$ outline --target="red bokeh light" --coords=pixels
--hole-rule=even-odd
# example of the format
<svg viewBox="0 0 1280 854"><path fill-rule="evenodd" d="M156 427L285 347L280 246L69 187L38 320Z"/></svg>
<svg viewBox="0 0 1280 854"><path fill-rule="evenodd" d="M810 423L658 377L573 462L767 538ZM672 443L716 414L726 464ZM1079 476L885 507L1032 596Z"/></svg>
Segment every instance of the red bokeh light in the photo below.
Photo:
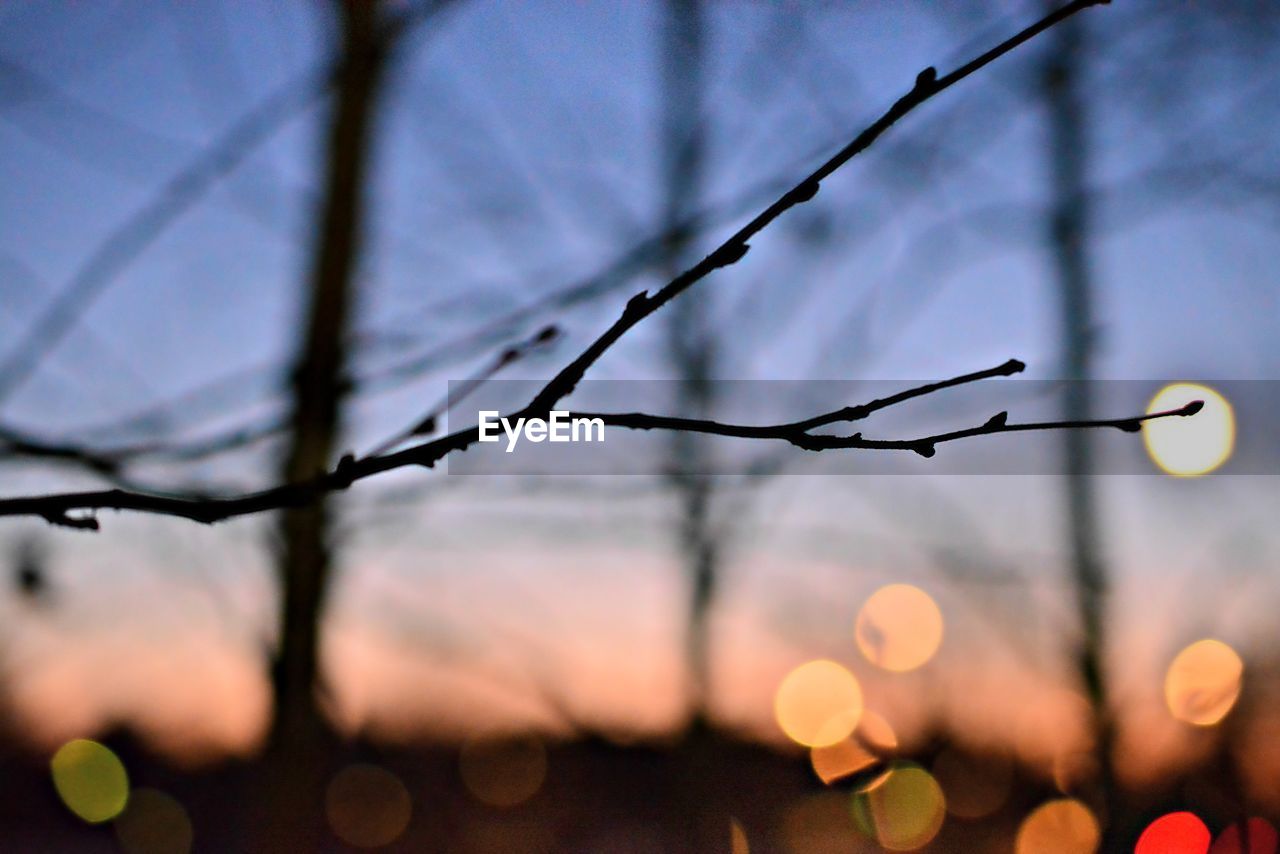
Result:
<svg viewBox="0 0 1280 854"><path fill-rule="evenodd" d="M1153 822L1144 830L1135 848L1135 854L1207 854L1211 841L1211 835L1207 827L1197 816L1189 812L1177 812L1165 815Z"/></svg>
<svg viewBox="0 0 1280 854"><path fill-rule="evenodd" d="M1210 854L1280 854L1280 834L1267 820L1254 817L1245 822L1238 822L1226 828L1219 836L1210 850ZM1241 831L1247 828L1247 834Z"/></svg>

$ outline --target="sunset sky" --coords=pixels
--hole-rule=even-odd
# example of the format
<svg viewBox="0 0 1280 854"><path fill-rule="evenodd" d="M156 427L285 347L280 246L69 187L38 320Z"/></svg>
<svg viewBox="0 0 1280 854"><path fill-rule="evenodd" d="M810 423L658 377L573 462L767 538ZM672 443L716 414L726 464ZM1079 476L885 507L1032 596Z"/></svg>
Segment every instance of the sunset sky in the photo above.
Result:
<svg viewBox="0 0 1280 854"><path fill-rule="evenodd" d="M1240 412L1240 448L1261 448L1262 468L1186 479L1163 476L1132 435L1132 474L1100 477L1107 561L1114 574L1111 661L1133 779L1143 780L1204 751L1204 742L1168 715L1162 687L1172 656L1197 638L1221 637L1243 656L1247 674L1276 668L1277 530L1274 384L1280 376L1275 87L1274 32L1191 3L1178 21L1156 0L1137 0L1088 14L1090 95L1100 379L1218 383ZM655 14L646 3L464 3L423 24L396 63L379 130L369 247L361 273L358 368L364 384L345 444L363 452L406 425L501 347L554 321L567 334L509 374L544 379L608 324L631 293L660 284L651 270L520 320L494 340L425 358L447 343L599 271L659 228ZM360 487L341 499L343 558L327 620L333 716L346 728L393 740L456 739L478 728L533 728L560 736L585 726L625 739L662 738L687 712L681 638L687 594L673 543L674 506L655 478L477 478L409 470ZM1060 479L1052 475L818 476L784 473L749 495L713 621L715 718L782 747L773 694L791 668L816 656L843 662L904 743L942 727L977 743L1019 751L1044 770L1074 748L1079 698L1064 651L1077 631L1065 566ZM1035 45L931 102L825 186L812 210L796 211L757 239L746 261L701 283L725 329L726 379L926 381L1021 358L1035 381L1061 377L1056 295L1045 265L1043 116L1031 83L1041 54ZM313 71L328 53L333 25L309 6L224 2L214 22L180 4L4 4L0 19L0 366L22 333L114 232L252 107ZM199 437L276 418L307 260L322 114L318 101L300 109L87 301L77 322L0 409L0 424L107 447L162 436ZM45 747L124 724L188 761L253 750L269 707L264 663L275 612L268 519L247 519L212 527L104 513L99 535L49 530L38 520L0 520L0 553L35 535L48 548L49 600L0 595L0 671L24 733ZM723 4L711 5L708 205L715 220L697 244L706 249L891 103L927 64L947 70L1036 14L1040 3L979 4L944 16L927 4ZM946 631L937 656L913 673L888 674L866 660L853 639L858 609L879 586L911 582L939 603ZM277 443L194 464L159 460L138 470L146 484L248 489L272 482ZM669 379L656 328L642 327L597 367L596 380ZM87 474L2 460L4 496L98 483ZM948 446L946 457L999 452L999 436ZM421 357L432 366L402 380L393 368ZM134 418L181 398L167 420ZM1150 58L1177 45L1174 74Z"/></svg>

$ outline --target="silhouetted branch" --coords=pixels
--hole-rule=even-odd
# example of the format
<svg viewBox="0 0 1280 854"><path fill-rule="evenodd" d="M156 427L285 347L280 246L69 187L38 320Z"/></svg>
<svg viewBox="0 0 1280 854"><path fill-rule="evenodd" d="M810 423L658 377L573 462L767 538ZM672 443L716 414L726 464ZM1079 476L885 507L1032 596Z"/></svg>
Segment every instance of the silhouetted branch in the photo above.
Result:
<svg viewBox="0 0 1280 854"><path fill-rule="evenodd" d="M1075 0L947 75L939 77L932 66L919 73L913 88L837 153L757 215L702 260L651 295L646 290L629 300L619 318L544 386L516 417L542 417L572 392L590 367L631 329L713 271L737 263L749 252L749 241L790 208L813 199L822 181L869 147L896 122L929 99L1071 15L1107 0ZM71 514L107 509L126 510L178 517L209 523L271 510L301 506L329 492L348 489L352 483L391 470L415 465L430 467L451 453L465 449L479 440L478 428L471 427L398 452L361 458L348 454L332 470L316 477L240 496L201 499L135 492L122 489L0 499L0 516L40 516L51 523L76 528L97 529L96 518ZM753 438L782 438L811 450L842 449L908 450L931 457L935 444L975 436L1014 431L1110 427L1136 431L1149 418L1192 414L1200 408L1194 404L1174 412L1112 420L1009 424L1003 412L978 427L910 440L866 439L859 434L846 437L808 434L813 427L852 419L848 408L789 425L755 427L637 414L612 415L614 425L639 429L674 429ZM959 383L973 381L974 375L966 375L869 404L877 409ZM1021 368L1021 363L1011 362L992 370L1012 373Z"/></svg>
<svg viewBox="0 0 1280 854"><path fill-rule="evenodd" d="M834 423L861 420L876 412L907 401L946 389L991 378L1017 374L1025 370L1025 363L1012 358L1001 365L913 388L857 406L848 407L785 426L804 433Z"/></svg>
<svg viewBox="0 0 1280 854"><path fill-rule="evenodd" d="M0 423L0 461L8 459L43 459L69 463L113 479L128 465L143 461L194 461L247 447L283 433L289 425L284 415L271 415L231 429L186 439L161 439L114 445L95 446L69 441L59 441L41 438L21 429ZM535 334L506 348L428 411L413 428L385 442L371 453L383 453L406 440L435 432L429 428L446 410L500 371L558 337L556 326L547 326ZM373 372L371 378L389 379L383 372Z"/></svg>
<svg viewBox="0 0 1280 854"><path fill-rule="evenodd" d="M466 360L513 337L537 318L606 296L632 281L660 259L673 239L694 234L738 216L790 186L790 182L775 177L759 183L735 199L698 210L635 242L592 274L554 290L468 330L401 359L357 373L355 384L361 393L377 393L401 388L432 371ZM243 449L282 434L288 425L284 414L275 414L189 439L163 438L104 444L66 437L52 440L12 424L0 423L0 460L25 458L61 461L101 475L144 461L195 461ZM75 432L86 436L154 430L176 415L190 421L199 412L215 413L223 398L248 386L263 386L262 375L285 369L275 364L263 364L247 369L241 369L111 420L88 425ZM375 343L385 336L375 331L367 335ZM858 235L864 239L874 232L864 229Z"/></svg>
<svg viewBox="0 0 1280 854"><path fill-rule="evenodd" d="M747 209L745 203L776 193L783 184L775 179L756 187L731 204L703 210L639 241L591 275L552 291L531 302L415 354L356 374L355 385L361 392L375 393L397 389L445 366L472 358L481 350L497 346L539 316L604 296L640 275L661 256L663 246L677 233L692 233L738 209ZM54 459L101 474L144 460L194 461L247 447L282 433L288 425L283 413L202 436L185 439L169 438L104 445L70 439L45 439L11 424L0 423L0 460L13 458ZM255 376L280 367L263 365L247 370L243 369L110 421L88 426L77 432L89 435L129 432L155 427L177 413L189 418L194 412L211 408L206 401L226 397L229 391L257 381Z"/></svg>
<svg viewBox="0 0 1280 854"><path fill-rule="evenodd" d="M451 388L444 398L429 409L413 426L383 442L372 451L372 455L383 454L410 439L436 433L438 419L503 370L540 348L546 346L559 337L560 331L555 325L545 327L535 334L507 348L470 376L459 382L456 388Z"/></svg>
<svg viewBox="0 0 1280 854"><path fill-rule="evenodd" d="M120 468L120 459L113 453L101 453L79 446L48 441L6 426L0 426L0 460L11 457L52 460L73 463L96 473L107 476L114 476Z"/></svg>
<svg viewBox="0 0 1280 854"><path fill-rule="evenodd" d="M912 89L900 98L883 114L842 149L780 197L694 266L651 295L646 290L632 298L617 321L561 372L536 396L530 407L535 413L545 411L572 392L587 370L629 330L697 282L719 268L735 265L750 249L749 241L790 208L812 200L819 192L821 182L870 146L900 119L934 96L957 83L1059 22L1082 10L1110 0L1075 0L949 74L939 77L932 66L920 72Z"/></svg>
<svg viewBox="0 0 1280 854"><path fill-rule="evenodd" d="M643 413L613 413L573 412L571 417L601 419L605 425L640 430L662 429L741 438L782 440L809 451L844 449L869 450L908 450L925 457L933 457L938 444L974 437L1004 433L1068 429L1111 428L1137 433L1143 422L1159 418L1192 416L1202 409L1203 401L1194 401L1178 409L1125 418L1014 423L1008 422L1008 412L1001 411L979 426L910 439L868 439L860 432L845 436L809 433L802 425L806 422L765 426L733 424L709 420L650 415ZM848 417L847 412L861 410L861 406L832 411L812 420L826 424L854 420L862 416Z"/></svg>
<svg viewBox="0 0 1280 854"><path fill-rule="evenodd" d="M0 516L39 516L54 524L96 530L96 518L70 515L79 511L127 510L184 518L207 524L276 509L303 505L320 495L345 489L356 482L390 470L418 465L430 467L452 452L463 450L478 441L478 430L474 426L393 454L369 456L358 460L348 454L334 470L310 481L288 484L241 496L200 498L136 492L119 489L17 498L0 500ZM1007 412L1000 412L979 426L910 439L868 439L860 433L844 436L810 433L813 427L858 420L889 406L982 377L1006 375L1021 370L1021 363L1012 360L998 367L922 386L860 406L844 407L803 421L774 425L747 425L637 413L572 413L572 417L601 418L606 425L637 430L675 430L738 438L782 440L806 450L907 450L931 458L937 445L968 438L1004 433L1070 429L1112 428L1136 433L1146 421L1162 418L1192 416L1204 405L1196 400L1176 410L1112 419L1010 423ZM510 417L532 417L532 410L525 409Z"/></svg>

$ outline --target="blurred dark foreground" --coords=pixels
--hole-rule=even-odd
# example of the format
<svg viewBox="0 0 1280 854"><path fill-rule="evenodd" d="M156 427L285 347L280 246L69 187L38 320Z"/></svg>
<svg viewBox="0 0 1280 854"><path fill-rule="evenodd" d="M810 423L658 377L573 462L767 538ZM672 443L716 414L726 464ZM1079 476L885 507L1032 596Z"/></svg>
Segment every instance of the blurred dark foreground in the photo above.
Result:
<svg viewBox="0 0 1280 854"><path fill-rule="evenodd" d="M931 808L921 800L887 806L868 798L893 761L880 762L825 787L815 775L808 758L701 729L674 743L622 746L597 739L545 744L533 738L515 738L480 749L440 745L389 750L355 742L334 747L326 802L313 827L295 828L289 850L331 852L374 850L393 852L635 852L704 852L808 854L905 850L891 835L915 820L909 812ZM261 794L261 769L255 762L234 762L193 770L177 769L151 754L127 734L101 739L128 768L130 803L118 818L92 825L72 814L53 787L48 757L8 749L0 763L0 850L7 852L233 852L261 850L261 814L252 800ZM963 762L978 775L960 790L937 767L942 755L956 750L938 745L913 756L943 780L949 807L967 813L984 800L992 811L981 818L960 818L950 810L930 841L911 850L946 852L1000 852L1040 850L1045 843L1019 838L1019 830L1035 807L1065 798L1050 781L1037 779L1001 758L968 754ZM1210 768L1148 796L1133 811L1133 841L1152 820L1175 810L1193 810L1214 833L1213 853L1242 851L1228 784ZM1271 822L1255 817L1250 851L1275 853ZM1074 852L1069 823L1046 851ZM1192 848L1138 846L1141 854L1175 854ZM889 834L887 848L876 841L877 827Z"/></svg>

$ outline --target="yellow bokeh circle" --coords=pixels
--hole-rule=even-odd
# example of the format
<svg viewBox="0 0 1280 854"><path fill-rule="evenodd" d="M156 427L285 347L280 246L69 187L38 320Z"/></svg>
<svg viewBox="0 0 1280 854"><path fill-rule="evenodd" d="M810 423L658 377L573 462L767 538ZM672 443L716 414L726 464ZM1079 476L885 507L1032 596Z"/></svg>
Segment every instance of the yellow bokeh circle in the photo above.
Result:
<svg viewBox="0 0 1280 854"><path fill-rule="evenodd" d="M774 708L776 721L785 734L795 742L808 747L823 747L833 745L847 738L858 725L864 706L862 690L857 678L847 669L834 661L818 659L794 668L782 681L775 694Z"/></svg>
<svg viewBox="0 0 1280 854"><path fill-rule="evenodd" d="M855 627L855 639L864 656L872 663L886 670L900 673L916 669L933 657L943 640L943 619L940 609L929 594L917 587L907 584L890 584L879 589L868 599L859 612Z"/></svg>
<svg viewBox="0 0 1280 854"><path fill-rule="evenodd" d="M82 819L91 823L101 823L114 818L124 810L129 797L129 783L125 767L114 752L100 743L86 739L75 739L64 744L52 757L51 770L55 789L66 807Z"/></svg>
<svg viewBox="0 0 1280 854"><path fill-rule="evenodd" d="M1226 643L1213 639L1204 639L1187 646L1171 662L1165 677L1165 699L1172 715L1180 721L1199 726L1212 726L1222 720L1234 705L1240 694L1243 674L1243 662L1237 653Z"/></svg>
<svg viewBox="0 0 1280 854"><path fill-rule="evenodd" d="M872 786L856 794L853 803L853 815L856 825L866 834L872 837L885 849L892 851L910 851L924 847L938 834L946 815L946 801L941 787L928 771L912 763L901 762L894 764L886 775Z"/></svg>
<svg viewBox="0 0 1280 854"><path fill-rule="evenodd" d="M1206 474L1220 467L1231 456L1235 441L1235 419L1232 406L1222 395L1210 387L1193 383L1174 383L1163 388L1154 396L1147 408L1147 414L1176 410L1194 401L1203 401L1204 407L1192 416L1163 418L1145 422L1143 426L1144 442L1148 453L1157 466L1168 474L1186 477Z"/></svg>
<svg viewBox="0 0 1280 854"><path fill-rule="evenodd" d="M1015 854L1092 854L1098 850L1101 836L1099 824L1093 813L1086 805L1075 799L1063 798L1042 804L1024 819L1019 829L1015 843Z"/></svg>

